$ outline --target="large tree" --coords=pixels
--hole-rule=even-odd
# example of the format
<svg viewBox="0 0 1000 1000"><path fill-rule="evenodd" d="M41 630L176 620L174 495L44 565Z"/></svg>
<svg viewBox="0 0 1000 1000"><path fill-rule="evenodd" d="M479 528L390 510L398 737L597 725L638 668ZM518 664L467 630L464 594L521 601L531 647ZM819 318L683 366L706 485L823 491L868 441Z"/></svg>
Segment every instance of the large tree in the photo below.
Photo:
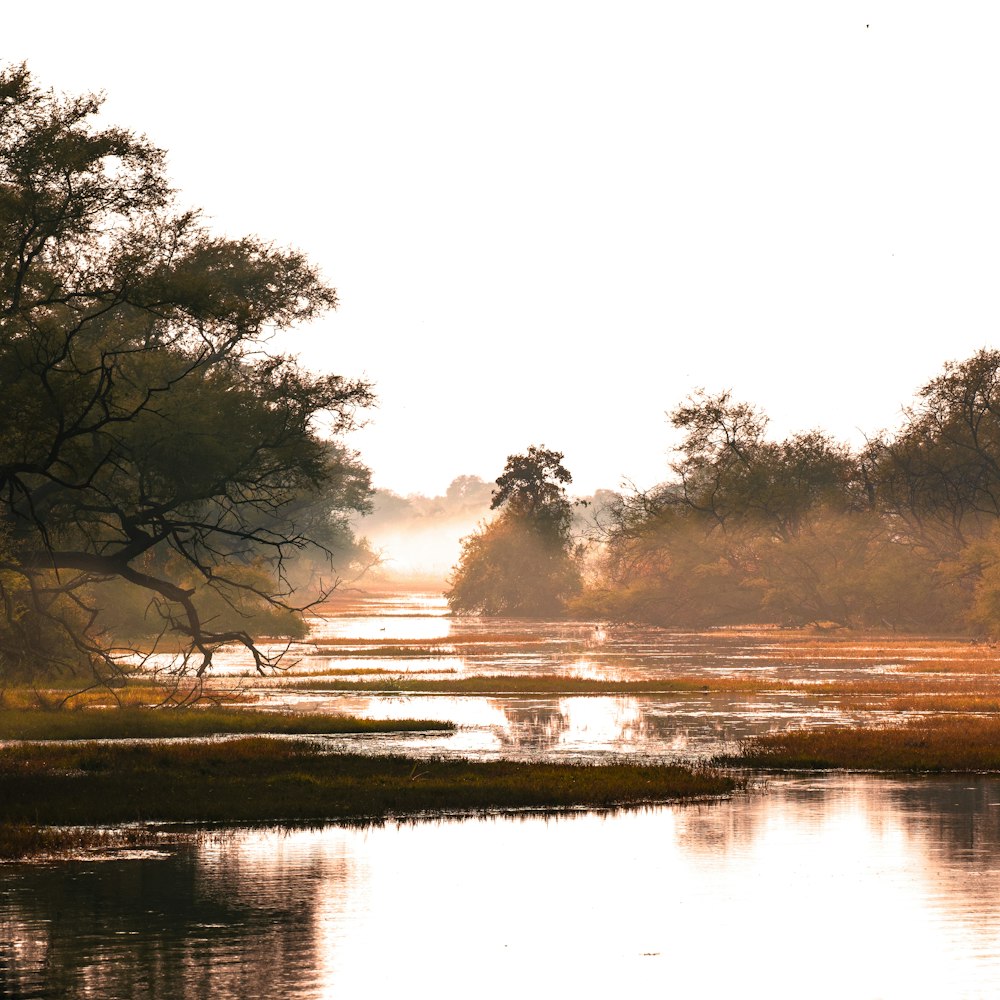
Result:
<svg viewBox="0 0 1000 1000"><path fill-rule="evenodd" d="M877 470L880 506L894 517L915 544L938 556L952 558L965 546L993 530L1000 515L1000 351L984 349L963 362L946 364L943 372L920 389L917 403L907 411L907 421L900 433L889 442L879 442Z"/></svg>
<svg viewBox="0 0 1000 1000"><path fill-rule="evenodd" d="M221 626L198 596L209 591L229 607L287 604L284 570L290 556L313 541L300 522L304 504L324 494L331 498L324 515L365 507L368 480L358 481L358 465L316 434L319 415L335 436L351 426L356 408L371 403L370 386L335 375L313 375L266 346L273 331L311 319L336 305L335 293L302 255L252 238L233 240L211 235L195 212L179 209L164 173L164 154L141 135L96 123L102 98L92 95L64 97L38 88L23 65L0 72L0 464L0 675L55 664L113 669L115 637L100 634L93 596L110 580L144 594L163 629L193 657L196 671L204 671L220 643L242 642L262 670L268 663L245 627Z"/></svg>
<svg viewBox="0 0 1000 1000"><path fill-rule="evenodd" d="M562 463L563 454L542 447L530 446L525 454L510 455L492 496L491 509L498 511L498 517L464 540L460 560L454 569L447 597L452 610L493 615L541 616L561 613L566 600L580 590L580 574L574 556L571 534L572 504L565 491L572 478Z"/></svg>

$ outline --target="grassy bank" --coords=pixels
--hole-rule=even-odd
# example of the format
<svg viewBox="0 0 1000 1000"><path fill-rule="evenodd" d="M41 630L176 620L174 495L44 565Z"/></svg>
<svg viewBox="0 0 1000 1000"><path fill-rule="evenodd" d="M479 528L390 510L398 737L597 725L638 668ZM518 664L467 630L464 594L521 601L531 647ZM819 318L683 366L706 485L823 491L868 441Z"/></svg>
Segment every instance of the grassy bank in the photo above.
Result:
<svg viewBox="0 0 1000 1000"><path fill-rule="evenodd" d="M439 730L448 731L455 729L452 723L427 720L374 720L345 716L315 713L267 712L242 708L199 708L165 709L123 708L104 710L55 711L24 709L0 709L0 739L35 740L66 740L198 737L227 734L256 734L311 735Z"/></svg>
<svg viewBox="0 0 1000 1000"><path fill-rule="evenodd" d="M294 742L251 737L217 743L24 745L8 747L0 757L0 824L106 824L139 821L197 821L258 822L282 820L379 818L428 811L468 812L522 808L606 807L728 794L746 785L740 778L704 769L616 764L594 766L441 760L320 753Z"/></svg>
<svg viewBox="0 0 1000 1000"><path fill-rule="evenodd" d="M617 680L550 674L491 675L431 677L381 670L376 677L365 671L337 671L289 676L254 686L344 692L479 695L611 695L745 693L750 694L783 693L857 699L861 705L866 699L874 704L890 697L932 695L1000 695L1000 687L994 678L898 674L879 674L872 677L819 680L762 675L758 673L694 673L647 680Z"/></svg>
<svg viewBox="0 0 1000 1000"><path fill-rule="evenodd" d="M788 770L807 770L838 769L924 773L951 771L964 772L1000 772L1000 716L939 716L918 718L902 725L869 728L829 727L769 734L746 741L738 754L718 758L713 762L722 766Z"/></svg>
<svg viewBox="0 0 1000 1000"><path fill-rule="evenodd" d="M587 678L553 674L539 675L488 675L433 679L397 676L368 680L343 680L334 678L300 681L292 679L282 682L281 687L299 687L314 691L332 691L382 693L501 695L566 694L579 695L625 695L675 693L705 693L710 689L706 678L627 681ZM749 690L751 682L743 682L739 690ZM715 686L724 687L724 681Z"/></svg>

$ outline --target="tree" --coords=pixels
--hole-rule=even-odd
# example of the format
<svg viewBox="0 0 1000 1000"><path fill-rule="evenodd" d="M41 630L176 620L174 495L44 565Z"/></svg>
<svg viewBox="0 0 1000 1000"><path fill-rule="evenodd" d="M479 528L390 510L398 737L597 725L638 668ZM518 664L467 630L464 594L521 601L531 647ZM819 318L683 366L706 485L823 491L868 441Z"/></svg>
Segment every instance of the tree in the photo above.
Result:
<svg viewBox="0 0 1000 1000"><path fill-rule="evenodd" d="M919 402L907 411L908 421L895 439L881 445L877 472L880 504L904 526L913 543L942 558L954 558L963 547L989 533L1000 517L1000 351L983 349L962 363L948 363L941 374L919 390Z"/></svg>
<svg viewBox="0 0 1000 1000"><path fill-rule="evenodd" d="M64 97L37 88L24 65L0 72L0 467L0 671L33 670L42 665L115 669L115 637L101 634L93 595L112 581L144 594L163 631L182 644L202 674L223 642L243 643L261 670L269 664L245 627L219 627L199 592L231 608L290 607L285 569L292 555L323 539L303 532L300 515L309 498L331 497L326 516L366 508L368 482L316 433L318 416L339 435L373 398L367 383L305 372L293 359L267 351L272 332L308 320L336 306L336 296L305 257L249 237L232 241L209 234L196 212L180 210L164 175L162 151L128 130L98 126L99 96Z"/></svg>
<svg viewBox="0 0 1000 1000"><path fill-rule="evenodd" d="M671 466L680 483L672 486L663 494L724 529L752 523L786 541L796 536L805 514L818 506L845 509L855 503L857 492L855 461L848 451L820 431L803 432L778 443L764 438L768 418L749 404L732 402L728 391L714 397L698 392L671 414L672 425L686 432L680 459Z"/></svg>
<svg viewBox="0 0 1000 1000"><path fill-rule="evenodd" d="M867 621L883 603L858 583L875 563L884 568L899 563L878 518L874 515L868 456L855 456L820 431L801 432L779 442L766 438L767 419L756 407L733 401L728 391L714 396L698 391L670 414L674 426L686 433L672 467L673 478L651 490L625 495L607 508L605 519L604 587L595 587L585 600L608 617L642 619L664 625L702 626L767 620L806 621L823 619Z"/></svg>
<svg viewBox="0 0 1000 1000"><path fill-rule="evenodd" d="M496 615L541 616L561 613L566 600L580 590L580 574L575 561L571 536L572 505L564 489L573 479L562 464L563 454L542 447L530 446L526 454L510 455L492 496L491 509L500 511L495 520L464 540L459 562L454 570L447 597L452 610Z"/></svg>

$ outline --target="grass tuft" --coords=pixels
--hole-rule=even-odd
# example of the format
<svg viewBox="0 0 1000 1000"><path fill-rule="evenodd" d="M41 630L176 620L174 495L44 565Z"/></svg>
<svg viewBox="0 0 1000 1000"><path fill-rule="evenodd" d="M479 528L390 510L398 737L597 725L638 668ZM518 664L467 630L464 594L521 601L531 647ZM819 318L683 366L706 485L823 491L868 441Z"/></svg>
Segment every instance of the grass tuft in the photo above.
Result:
<svg viewBox="0 0 1000 1000"><path fill-rule="evenodd" d="M607 695L611 694L704 693L710 690L708 678L679 678L633 681L598 679L553 674L487 675L437 679L413 678L398 674L386 679L358 680L323 679L301 682L291 678L282 687L301 687L317 691L407 692L411 693L484 695L541 694ZM720 678L711 682L713 687L720 687ZM746 690L751 682L747 681L739 689Z"/></svg>
<svg viewBox="0 0 1000 1000"><path fill-rule="evenodd" d="M14 860L26 857L63 857L92 852L150 847L161 842L157 832L142 827L118 827L111 829L96 829L92 827L54 827L22 822L0 822L0 860Z"/></svg>
<svg viewBox="0 0 1000 1000"><path fill-rule="evenodd" d="M0 740L67 740L199 737L227 734L259 734L308 735L426 731L451 731L456 727L452 723L429 720L370 720L351 716L313 713L269 712L238 708L207 708L192 707L164 709L130 708L108 710L56 711L0 709Z"/></svg>

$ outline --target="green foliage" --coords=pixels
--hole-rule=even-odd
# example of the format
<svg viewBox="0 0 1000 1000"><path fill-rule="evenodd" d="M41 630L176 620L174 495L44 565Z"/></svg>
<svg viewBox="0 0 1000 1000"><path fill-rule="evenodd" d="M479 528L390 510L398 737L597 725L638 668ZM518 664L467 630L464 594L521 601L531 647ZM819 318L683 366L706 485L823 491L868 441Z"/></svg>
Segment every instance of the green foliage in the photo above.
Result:
<svg viewBox="0 0 1000 1000"><path fill-rule="evenodd" d="M757 580L764 619L798 623L833 621L840 624L870 627L945 629L952 627L958 611L953 590L943 587L939 571L916 551L891 536L884 518L873 512L833 512L813 510L797 536L787 541L768 539L761 544Z"/></svg>
<svg viewBox="0 0 1000 1000"><path fill-rule="evenodd" d="M733 403L728 392L712 397L700 392L671 414L673 425L686 432L679 460L672 465L681 487L666 496L721 527L749 521L785 540L795 536L806 513L814 507L845 508L852 504L853 461L848 451L817 431L798 434L780 443L765 440L766 419L760 412L744 403Z"/></svg>
<svg viewBox="0 0 1000 1000"><path fill-rule="evenodd" d="M564 489L572 478L562 464L563 454L532 445L524 455L510 455L493 495L492 509L500 511L498 518L464 540L460 560L453 573L446 596L452 610L490 615L537 616L561 614L567 600L580 590L580 573L576 564L570 532L573 509Z"/></svg>
<svg viewBox="0 0 1000 1000"><path fill-rule="evenodd" d="M330 553L332 544L348 538L342 515L367 506L368 474L349 453L318 438L318 416L337 434L351 427L354 412L373 398L366 383L304 372L293 359L268 353L265 342L273 330L311 319L337 304L335 295L303 256L250 238L227 240L210 235L194 212L178 210L163 171L163 153L133 133L96 124L101 99L91 96L64 98L38 89L23 66L0 71L0 422L0 673L49 667L116 669L96 615L104 585L141 590L164 628L189 646L204 671L216 646L233 641L247 645L262 670L266 665L247 628L265 607L288 610L290 559L305 549ZM219 600L233 612L224 622Z"/></svg>
<svg viewBox="0 0 1000 1000"><path fill-rule="evenodd" d="M531 522L539 533L551 532L554 536L567 532L571 516L571 504L566 495L565 488L572 481L572 477L562 464L563 453L530 445L526 454L509 456L502 474L498 477L492 497L491 508Z"/></svg>

